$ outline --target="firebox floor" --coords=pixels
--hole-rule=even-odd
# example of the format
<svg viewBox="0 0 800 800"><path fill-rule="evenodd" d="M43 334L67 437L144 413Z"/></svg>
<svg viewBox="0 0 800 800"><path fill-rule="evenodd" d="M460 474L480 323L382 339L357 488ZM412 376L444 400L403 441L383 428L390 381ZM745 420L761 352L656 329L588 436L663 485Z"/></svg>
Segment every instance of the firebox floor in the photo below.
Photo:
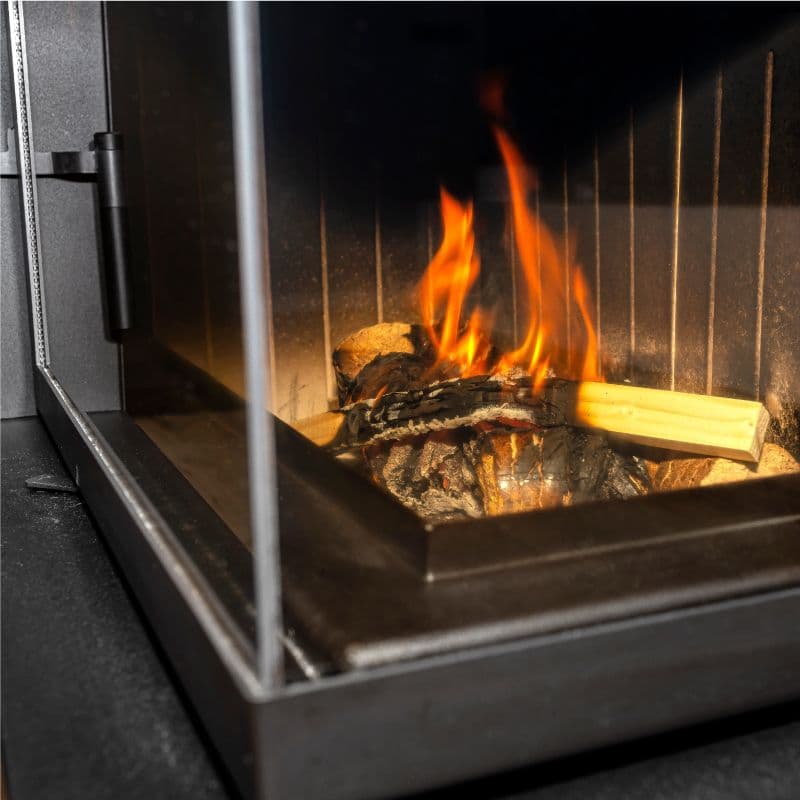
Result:
<svg viewBox="0 0 800 800"><path fill-rule="evenodd" d="M2 582L3 762L10 800L162 798L220 800L236 797L189 710L79 496L28 491L24 480L36 474L65 474L50 440L37 419L2 421ZM545 800L645 798L721 800L752 798L779 800L800 797L800 702L471 783L427 795L432 800L469 797Z"/></svg>
<svg viewBox="0 0 800 800"><path fill-rule="evenodd" d="M250 530L246 440L244 413L238 410L196 412L191 414L162 414L136 417L137 424L161 449L199 493L243 543L249 546L251 538Z"/></svg>

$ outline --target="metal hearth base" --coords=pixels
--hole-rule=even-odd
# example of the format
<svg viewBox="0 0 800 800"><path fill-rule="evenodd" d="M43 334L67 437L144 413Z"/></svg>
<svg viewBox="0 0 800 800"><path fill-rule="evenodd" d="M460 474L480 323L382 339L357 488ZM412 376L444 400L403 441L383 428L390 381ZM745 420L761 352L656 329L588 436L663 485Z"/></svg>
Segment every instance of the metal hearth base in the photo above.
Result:
<svg viewBox="0 0 800 800"><path fill-rule="evenodd" d="M324 502L315 508L329 523L311 527L312 518L298 512L284 491L303 492L303 485L281 464L284 505L282 540L286 623L297 628L300 647L310 642L334 663L322 660L323 670L348 666L346 671L291 683L267 695L257 690L242 665L226 656L232 641L213 635L174 583L170 568L153 555L126 508L115 477L98 462L96 447L107 446L102 435L88 448L65 407L39 382L43 416L178 672L219 750L246 796L329 798L376 797L411 792L800 697L800 608L798 524L782 518L649 545L639 544L460 579L429 582L394 550L358 536L358 525L333 525ZM176 469L143 437L135 447L166 494L192 492ZM103 415L97 421L127 462L122 432L133 423L123 415ZM758 484L790 503L791 482L780 479ZM313 630L308 623L322 609L328 615ZM517 607L493 607L492 593ZM696 492L662 497L682 501ZM433 648L450 652L418 657ZM172 554L183 563L180 546Z"/></svg>
<svg viewBox="0 0 800 800"><path fill-rule="evenodd" d="M284 606L291 624L341 669L363 668L464 648L800 585L800 475L730 485L662 494L625 501L608 502L432 526L425 523L360 476L350 472L286 426L276 420L281 501L281 544ZM431 570L431 557L441 569Z"/></svg>

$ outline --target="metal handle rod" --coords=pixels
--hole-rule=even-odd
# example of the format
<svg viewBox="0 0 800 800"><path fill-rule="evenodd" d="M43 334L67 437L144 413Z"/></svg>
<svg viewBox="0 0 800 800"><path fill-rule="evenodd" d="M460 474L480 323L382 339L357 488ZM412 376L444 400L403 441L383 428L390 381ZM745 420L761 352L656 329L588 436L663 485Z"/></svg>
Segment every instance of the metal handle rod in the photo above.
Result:
<svg viewBox="0 0 800 800"><path fill-rule="evenodd" d="M133 307L132 284L130 273L127 213L122 159L123 139L121 134L114 132L100 132L94 134L94 139L97 167L99 213L102 237L107 320L110 335L116 339L122 332L133 328Z"/></svg>
<svg viewBox="0 0 800 800"><path fill-rule="evenodd" d="M281 596L278 539L278 505L274 431L271 414L271 379L268 317L270 284L267 239L265 156L263 133L259 4L237 0L229 4L228 10L231 69L237 221L247 401L249 489L254 565L258 670L263 689L268 692L283 683L282 647L279 638L281 630Z"/></svg>

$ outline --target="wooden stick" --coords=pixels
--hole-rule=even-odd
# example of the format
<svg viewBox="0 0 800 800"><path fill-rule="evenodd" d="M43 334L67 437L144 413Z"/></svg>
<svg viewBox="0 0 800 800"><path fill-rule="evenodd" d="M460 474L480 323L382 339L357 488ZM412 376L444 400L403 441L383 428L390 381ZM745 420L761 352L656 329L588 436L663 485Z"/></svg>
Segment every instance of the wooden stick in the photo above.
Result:
<svg viewBox="0 0 800 800"><path fill-rule="evenodd" d="M447 382L416 391L386 394L376 402L357 403L341 411L327 412L293 424L294 428L323 448L336 449L359 446L383 439L394 439L429 431L503 419L545 427L567 423L577 426L604 430L635 443L692 453L758 462L769 419L767 410L759 402L622 385L587 382L576 384L564 381L551 381L541 394L533 392L526 380L505 383L491 380L469 379L463 382Z"/></svg>
<svg viewBox="0 0 800 800"><path fill-rule="evenodd" d="M345 414L339 411L328 411L310 417L290 423L293 428L315 444L326 449L334 448L346 444L346 418Z"/></svg>
<svg viewBox="0 0 800 800"><path fill-rule="evenodd" d="M579 426L595 428L618 434L630 442L704 455L717 456L746 461L758 462L770 416L761 402L605 383L584 382L579 385L578 398L572 423Z"/></svg>

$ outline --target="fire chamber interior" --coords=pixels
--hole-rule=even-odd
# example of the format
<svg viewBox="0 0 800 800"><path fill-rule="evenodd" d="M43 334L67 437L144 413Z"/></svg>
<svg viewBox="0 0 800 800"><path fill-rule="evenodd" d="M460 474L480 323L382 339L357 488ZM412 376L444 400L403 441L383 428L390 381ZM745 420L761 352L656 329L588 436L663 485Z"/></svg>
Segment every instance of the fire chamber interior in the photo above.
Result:
<svg viewBox="0 0 800 800"><path fill-rule="evenodd" d="M753 8L723 16L713 8L665 10L444 4L304 9L277 5L263 8L265 126L275 414L290 424L324 411L337 401L333 351L348 335L377 322L421 323L418 286L443 238L438 196L442 186L463 205L471 201L480 271L466 301L464 318L477 305L492 312L494 341L503 349L520 347L530 311L508 180L478 88L488 75L506 80L507 129L538 178L528 186L525 200L569 260L581 267L601 371L606 381L765 401L781 443L797 455L797 403L800 396L800 279L800 189L794 168L800 147L800 112L796 100L800 30L796 17L759 14ZM130 170L142 185L139 305L152 339L237 396L243 391L230 140L226 133L228 77L223 48L209 47L206 61L196 60L197 40L215 41L211 28L164 8L158 31L139 31L171 43L173 68L162 71L163 92L138 95L137 104L118 105L134 130ZM128 406L182 468L233 519L227 500L205 480L209 465L187 465L213 426L189 416L152 378L148 347L131 344L126 364ZM164 133L191 131L191 145L158 168ZM194 426L192 433L165 433L162 414L169 413ZM207 461L234 458L228 443Z"/></svg>

